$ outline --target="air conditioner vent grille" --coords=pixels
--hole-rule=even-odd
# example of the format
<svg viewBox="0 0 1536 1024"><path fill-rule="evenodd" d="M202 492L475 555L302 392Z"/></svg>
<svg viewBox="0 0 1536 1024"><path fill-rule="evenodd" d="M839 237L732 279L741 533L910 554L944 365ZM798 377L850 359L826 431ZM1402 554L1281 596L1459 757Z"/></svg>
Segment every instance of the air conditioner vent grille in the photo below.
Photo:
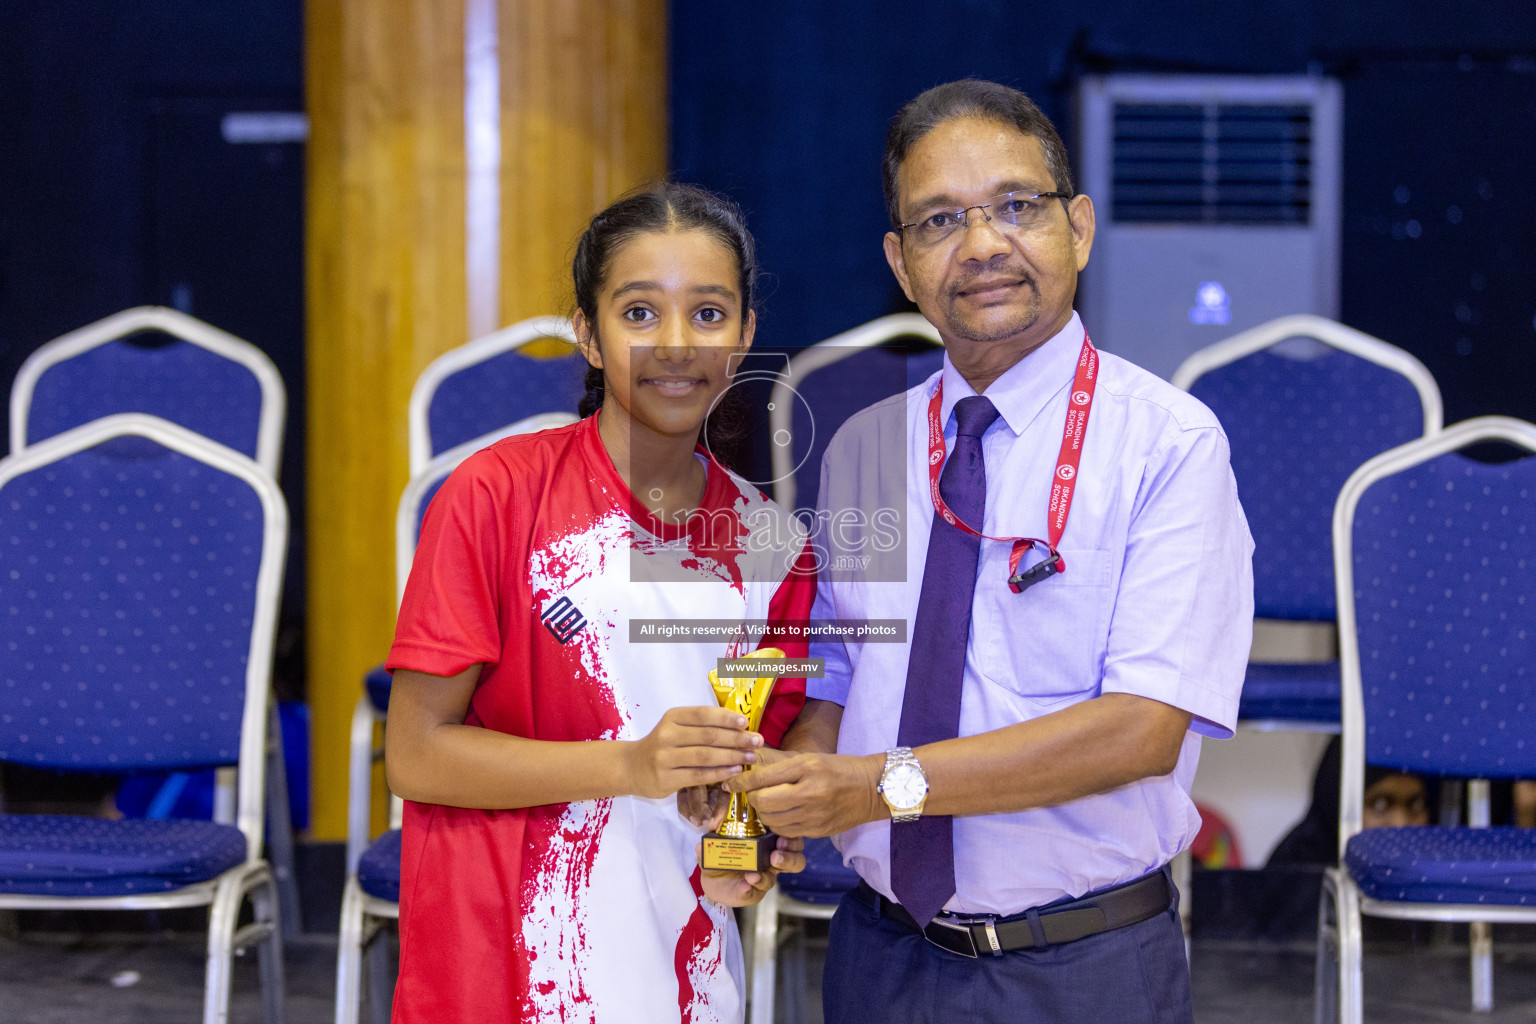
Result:
<svg viewBox="0 0 1536 1024"><path fill-rule="evenodd" d="M1116 222L1158 223L1309 224L1311 208L1312 109L1306 104L1172 103L1121 103L1114 106L1112 219Z"/></svg>

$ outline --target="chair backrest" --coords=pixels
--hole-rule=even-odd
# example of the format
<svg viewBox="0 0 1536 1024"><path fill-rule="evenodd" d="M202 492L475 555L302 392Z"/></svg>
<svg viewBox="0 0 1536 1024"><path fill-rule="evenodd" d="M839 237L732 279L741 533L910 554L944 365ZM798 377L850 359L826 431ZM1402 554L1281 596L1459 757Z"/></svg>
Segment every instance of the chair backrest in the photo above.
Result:
<svg viewBox="0 0 1536 1024"><path fill-rule="evenodd" d="M435 457L511 423L542 413L574 413L583 392L582 383L588 365L575 346L575 334L568 319L549 316L525 320L447 352L426 367L413 388L409 408L409 447L411 476L421 473ZM566 354L546 358L527 354L523 348L542 339L556 339L572 346Z"/></svg>
<svg viewBox="0 0 1536 1024"><path fill-rule="evenodd" d="M1342 658L1343 718L1341 829L1344 841L1360 830L1364 762L1421 774L1491 778L1536 777L1536 542L1536 456L1503 463L1476 462L1459 452L1468 445L1499 440L1536 454L1536 425L1502 416L1471 419L1373 458L1348 479L1338 498L1333 523Z"/></svg>
<svg viewBox="0 0 1536 1024"><path fill-rule="evenodd" d="M772 486L775 500L788 509L813 506L819 489L822 456L835 431L855 412L918 384L941 367L943 350L938 332L922 315L907 313L883 317L824 340L797 353L771 391L770 416Z"/></svg>
<svg viewBox="0 0 1536 1024"><path fill-rule="evenodd" d="M1378 453L1441 429L1442 407L1439 391L1429 371L1413 356L1396 347L1325 318L1307 315L1279 318L1195 353L1177 370L1171 382L1196 396L1216 414L1229 438L1232 468L1255 545L1254 563L1255 613L1258 618L1326 622L1336 617L1330 536L1331 513L1340 487L1356 468Z"/></svg>
<svg viewBox="0 0 1536 1024"><path fill-rule="evenodd" d="M137 307L116 314L45 343L23 363L13 384L10 401L10 436L12 452L100 417L127 412L147 413L174 422L251 458L276 478L280 461L286 400L282 379L272 361L254 345L178 311L162 307ZM165 342L142 332L157 332Z"/></svg>
<svg viewBox="0 0 1536 1024"><path fill-rule="evenodd" d="M242 455L170 422L132 412L97 419L0 460L0 722L0 760L60 769L120 772L238 764L237 822L255 855L261 844L267 706L275 627L287 537L287 508L271 475Z"/></svg>

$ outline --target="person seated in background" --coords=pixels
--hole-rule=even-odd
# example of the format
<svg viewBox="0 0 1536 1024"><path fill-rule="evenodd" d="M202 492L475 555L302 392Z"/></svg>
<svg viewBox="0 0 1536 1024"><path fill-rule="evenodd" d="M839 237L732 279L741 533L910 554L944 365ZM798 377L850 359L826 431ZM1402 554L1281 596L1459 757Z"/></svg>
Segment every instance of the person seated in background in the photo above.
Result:
<svg viewBox="0 0 1536 1024"><path fill-rule="evenodd" d="M1325 749L1314 778L1311 804L1305 816L1281 841L1269 857L1268 866L1302 864L1332 865L1338 863L1341 742L1334 736ZM1362 822L1363 828L1415 826L1428 825L1433 819L1430 793L1421 776L1368 765L1366 769Z"/></svg>

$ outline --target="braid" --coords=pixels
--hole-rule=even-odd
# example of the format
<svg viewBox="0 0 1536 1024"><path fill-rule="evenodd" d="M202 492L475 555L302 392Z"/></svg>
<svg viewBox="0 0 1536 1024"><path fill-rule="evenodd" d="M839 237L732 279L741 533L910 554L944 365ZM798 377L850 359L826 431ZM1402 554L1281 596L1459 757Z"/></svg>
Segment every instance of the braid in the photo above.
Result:
<svg viewBox="0 0 1536 1024"><path fill-rule="evenodd" d="M583 384L585 391L578 405L578 417L583 418L591 416L599 410L604 400L605 388L605 380L603 370L595 366L589 366L586 372Z"/></svg>

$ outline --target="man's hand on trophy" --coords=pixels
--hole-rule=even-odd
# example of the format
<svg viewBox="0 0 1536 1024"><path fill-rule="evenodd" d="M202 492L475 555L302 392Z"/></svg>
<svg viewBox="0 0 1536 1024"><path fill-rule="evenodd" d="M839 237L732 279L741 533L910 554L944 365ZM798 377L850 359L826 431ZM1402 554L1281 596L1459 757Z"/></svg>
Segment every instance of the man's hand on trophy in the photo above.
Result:
<svg viewBox="0 0 1536 1024"><path fill-rule="evenodd" d="M687 787L712 785L740 773L745 766L753 764L763 741L760 734L746 731L746 717L724 708L699 706L669 709L650 733L642 739L626 743L622 749L626 793L653 798L664 797Z"/></svg>
<svg viewBox="0 0 1536 1024"><path fill-rule="evenodd" d="M767 872L741 872L701 870L701 884L705 896L717 903L732 907L750 906L759 903L773 885L778 874L785 872L795 873L804 870L803 839L779 836L776 848L770 857L772 866ZM697 858L700 852L697 847L695 853Z"/></svg>
<svg viewBox="0 0 1536 1024"><path fill-rule="evenodd" d="M751 792L751 802L761 821L780 836L824 837L833 835L886 815L877 791L884 755L866 757L818 753L803 753L781 757L773 763L761 763L753 770L730 778L721 785L729 792Z"/></svg>

